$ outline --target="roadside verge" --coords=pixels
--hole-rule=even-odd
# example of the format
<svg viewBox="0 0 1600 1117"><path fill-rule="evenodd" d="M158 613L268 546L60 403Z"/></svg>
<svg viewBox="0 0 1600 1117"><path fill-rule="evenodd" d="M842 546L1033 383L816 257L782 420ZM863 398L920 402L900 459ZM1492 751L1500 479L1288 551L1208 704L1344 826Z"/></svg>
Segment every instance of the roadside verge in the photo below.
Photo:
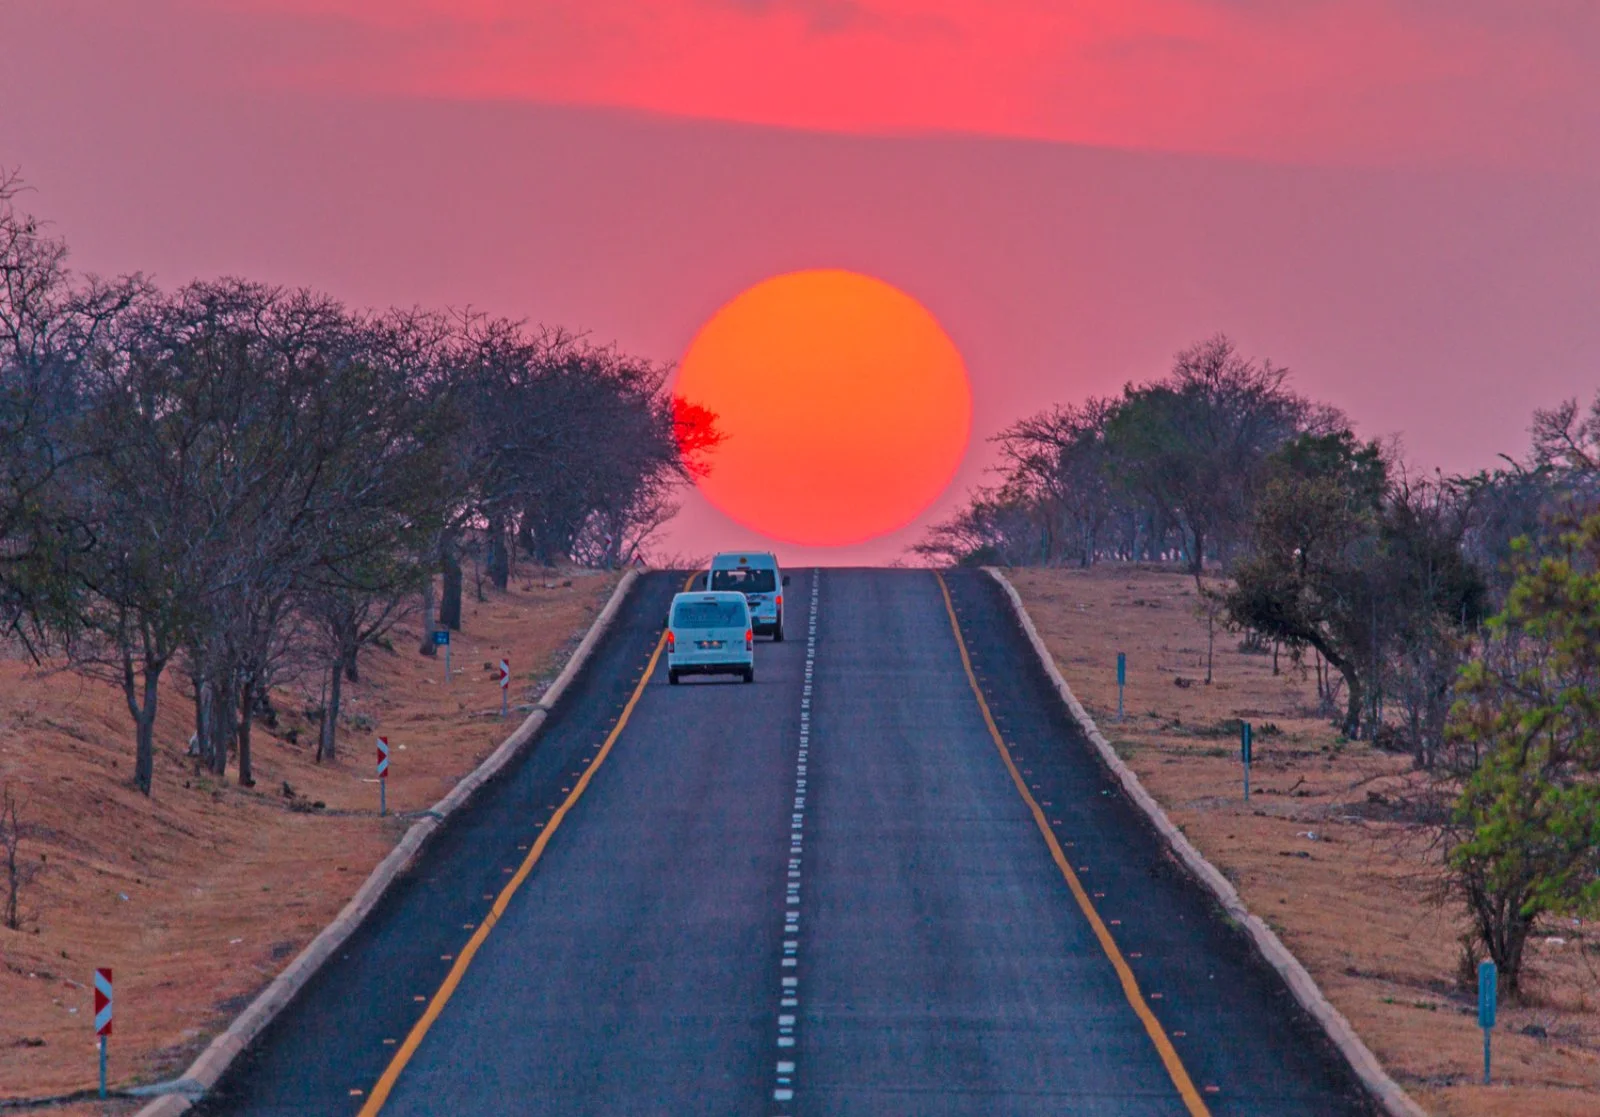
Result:
<svg viewBox="0 0 1600 1117"><path fill-rule="evenodd" d="M429 809L422 811L391 852L377 865L341 911L188 1067L182 1077L129 1092L156 1098L139 1111L139 1117L168 1117L185 1112L217 1083L233 1062L297 995L353 933L451 815L456 812L531 744L614 620L639 577L636 570L627 571L554 682L536 704L527 718L475 769Z"/></svg>
<svg viewBox="0 0 1600 1117"><path fill-rule="evenodd" d="M1301 1007L1317 1022L1368 1092L1390 1117L1426 1117L1425 1111L1392 1079L1342 1014L1329 1001L1307 971L1263 920L1249 911L1231 883L1198 850L1174 824L1108 742L1062 676L1015 588L999 569L987 566L984 571L1000 585L1049 679L1074 720L1094 746L1106 767L1190 874L1206 888L1225 912L1243 928L1257 952L1280 975Z"/></svg>

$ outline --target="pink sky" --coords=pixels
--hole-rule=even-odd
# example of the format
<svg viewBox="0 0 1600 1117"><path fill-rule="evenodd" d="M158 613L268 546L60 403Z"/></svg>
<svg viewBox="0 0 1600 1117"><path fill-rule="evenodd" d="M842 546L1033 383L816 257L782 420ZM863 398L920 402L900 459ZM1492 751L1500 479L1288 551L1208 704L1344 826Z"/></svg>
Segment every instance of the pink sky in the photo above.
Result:
<svg viewBox="0 0 1600 1117"><path fill-rule="evenodd" d="M1592 137L1600 123L1600 16L1592 0L1012 0L545 0L234 0L188 5L157 2L155 24L184 21L202 41L248 37L256 49L228 65L233 82L273 88L621 107L682 116L851 133L957 132L1122 147L1230 154L1313 163L1458 161L1594 170Z"/></svg>
<svg viewBox="0 0 1600 1117"><path fill-rule="evenodd" d="M984 474L984 437L1025 411L1159 374L1174 350L1217 329L1295 369L1299 387L1346 409L1369 434L1400 432L1417 463L1469 470L1523 449L1529 411L1600 382L1600 5L1586 0L1137 0L1114 4L1029 0L676 0L549 2L311 0L13 0L0 9L0 164L21 166L37 190L30 203L72 241L80 267L148 271L166 284L224 272L323 287L356 304L464 304L584 329L661 360L675 359L706 315L752 281L798 267L849 267L879 275L925 301L960 345L974 374L976 442L939 516ZM688 554L737 543L747 535L692 500L669 545ZM892 559L916 529L827 559Z"/></svg>

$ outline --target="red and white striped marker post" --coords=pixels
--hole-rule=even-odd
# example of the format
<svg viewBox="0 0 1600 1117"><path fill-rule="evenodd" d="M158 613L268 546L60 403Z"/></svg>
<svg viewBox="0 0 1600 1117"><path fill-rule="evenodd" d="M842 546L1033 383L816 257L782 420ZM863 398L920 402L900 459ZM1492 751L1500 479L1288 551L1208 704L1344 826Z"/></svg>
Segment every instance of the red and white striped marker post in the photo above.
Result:
<svg viewBox="0 0 1600 1117"><path fill-rule="evenodd" d="M390 748L387 737L379 736L377 740L377 775L380 788L380 816L386 816L386 783L389 766Z"/></svg>
<svg viewBox="0 0 1600 1117"><path fill-rule="evenodd" d="M112 972L111 968L96 968L94 978L94 1017L99 1046L99 1098L107 1098L107 1037L112 1033L113 1009L113 995Z"/></svg>
<svg viewBox="0 0 1600 1117"><path fill-rule="evenodd" d="M502 658L499 662L499 683L502 693L501 719L504 719L508 714L508 691L510 680L510 670L508 660Z"/></svg>

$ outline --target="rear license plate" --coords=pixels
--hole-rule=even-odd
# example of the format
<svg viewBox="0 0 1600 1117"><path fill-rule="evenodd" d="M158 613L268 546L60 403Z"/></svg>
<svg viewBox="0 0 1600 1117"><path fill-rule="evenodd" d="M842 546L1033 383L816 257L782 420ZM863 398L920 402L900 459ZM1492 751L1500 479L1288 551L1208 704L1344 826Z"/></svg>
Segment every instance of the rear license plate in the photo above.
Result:
<svg viewBox="0 0 1600 1117"><path fill-rule="evenodd" d="M720 640L701 640L696 642L696 646L701 649L719 649L724 646L724 642Z"/></svg>

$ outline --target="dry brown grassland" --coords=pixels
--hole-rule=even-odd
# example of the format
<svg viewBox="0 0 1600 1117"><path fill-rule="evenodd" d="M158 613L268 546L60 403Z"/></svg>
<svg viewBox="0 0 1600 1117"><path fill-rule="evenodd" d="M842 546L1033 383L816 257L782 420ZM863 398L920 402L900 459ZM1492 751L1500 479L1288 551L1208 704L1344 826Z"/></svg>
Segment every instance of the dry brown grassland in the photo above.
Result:
<svg viewBox="0 0 1600 1117"><path fill-rule="evenodd" d="M93 1086L97 1070L89 983L95 966L115 971L116 1021L109 1054L113 1085L147 1083L175 1075L332 918L409 825L406 814L428 808L495 748L525 712L501 722L494 662L508 657L513 669L512 703L530 703L549 684L618 581L612 574L532 572L482 604L467 598L463 632L454 636L452 681L446 686L443 662L416 655L419 629L402 625L392 636L393 652L375 649L363 657L361 682L347 687L337 761L319 766L312 759L317 726L306 715L321 702L317 680L276 693L278 727L254 731L257 787L245 789L197 775L185 754L194 712L173 669L162 691L153 797L147 799L130 786L133 729L119 691L60 670L42 670L14 656L0 662L0 777L22 798L23 856L43 869L22 898L23 931L0 930L0 1100L57 1095ZM374 773L374 735L382 732L393 745L388 816L380 819ZM126 1103L50 1109L51 1113L125 1112Z"/></svg>
<svg viewBox="0 0 1600 1117"><path fill-rule="evenodd" d="M1109 565L1090 570L1008 570L1063 675L1114 746L1190 840L1236 885L1247 905L1273 927L1393 1075L1427 1111L1444 1117L1580 1117L1600 1113L1600 927L1572 920L1531 946L1531 991L1522 1004L1503 1004L1495 1037L1495 1085L1482 1086L1482 1045L1473 996L1457 980L1463 913L1437 900L1435 864L1424 830L1409 819L1419 780L1408 759L1345 740L1316 711L1315 683L1282 660L1283 674L1273 676L1272 656L1241 652L1237 635L1218 634L1213 685L1205 686L1206 629L1192 577L1172 572ZM1249 719L1256 728L1251 802L1244 803L1235 719ZM1125 721L1116 722L1115 658L1120 650L1129 656Z"/></svg>

